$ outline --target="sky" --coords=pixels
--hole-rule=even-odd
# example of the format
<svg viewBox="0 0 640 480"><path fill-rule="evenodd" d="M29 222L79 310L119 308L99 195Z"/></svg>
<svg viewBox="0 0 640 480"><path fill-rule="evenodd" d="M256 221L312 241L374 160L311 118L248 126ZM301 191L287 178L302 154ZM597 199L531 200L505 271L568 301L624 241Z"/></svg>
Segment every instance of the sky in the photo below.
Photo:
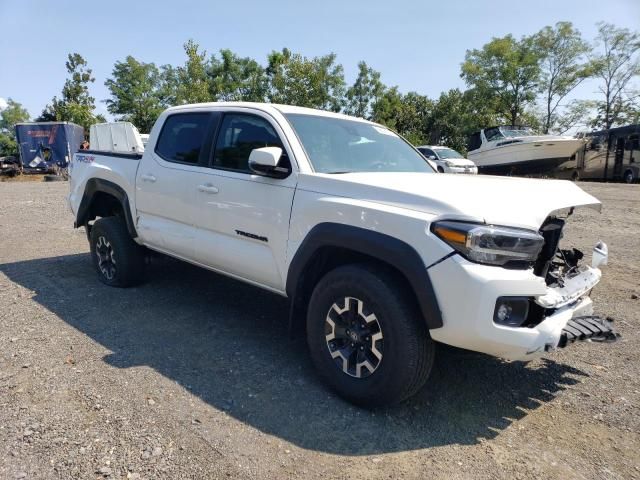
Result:
<svg viewBox="0 0 640 480"><path fill-rule="evenodd" d="M285 47L309 57L334 52L344 68L347 82L352 83L357 73L357 63L363 60L380 72L385 85L397 85L402 92L414 91L433 97L451 88L465 88L458 74L467 49L479 48L492 38L512 34L517 37L533 34L545 26L561 21L570 21L591 41L596 35L596 22L602 21L636 30L640 29L640 0L536 0L529 2L514 0L437 0L325 0L312 2L281 0L257 1L252 0L210 1L201 0L143 1L0 0L0 100L11 98L23 104L33 116L37 116L54 95L59 95L67 75L65 63L68 52L78 52L88 61L96 80L91 89L99 113L107 113L103 101L110 95L103 82L110 76L114 63L130 55L144 62L179 65L185 61L182 45L191 38L210 54L226 47L240 55L253 57L264 64L268 53ZM578 98L594 98L598 86L591 82L580 86L572 96Z"/></svg>

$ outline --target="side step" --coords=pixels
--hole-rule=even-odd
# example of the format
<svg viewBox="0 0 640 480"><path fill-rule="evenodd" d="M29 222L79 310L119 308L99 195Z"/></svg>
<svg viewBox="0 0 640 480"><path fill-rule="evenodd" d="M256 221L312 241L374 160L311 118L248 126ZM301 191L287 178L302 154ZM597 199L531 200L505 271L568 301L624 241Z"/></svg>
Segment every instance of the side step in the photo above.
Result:
<svg viewBox="0 0 640 480"><path fill-rule="evenodd" d="M576 341L583 341L588 340L602 342L615 342L621 335L613 330L612 322L595 315L588 316L582 316L571 318L563 329L558 346L559 348L563 348Z"/></svg>

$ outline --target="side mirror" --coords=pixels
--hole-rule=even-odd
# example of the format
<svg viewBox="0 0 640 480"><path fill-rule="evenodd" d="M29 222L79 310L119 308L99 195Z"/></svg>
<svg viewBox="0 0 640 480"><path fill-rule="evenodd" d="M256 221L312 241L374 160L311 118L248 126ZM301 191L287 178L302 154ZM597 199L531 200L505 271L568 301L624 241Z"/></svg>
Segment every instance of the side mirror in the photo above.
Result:
<svg viewBox="0 0 640 480"><path fill-rule="evenodd" d="M278 147L264 147L254 149L251 151L248 162L248 166L252 172L259 175L277 178L285 178L289 173L289 169L284 167L279 167L278 164L283 154L283 150Z"/></svg>
<svg viewBox="0 0 640 480"><path fill-rule="evenodd" d="M436 160L436 157L434 155L430 155L429 157L428 155L428 159L432 160Z"/></svg>

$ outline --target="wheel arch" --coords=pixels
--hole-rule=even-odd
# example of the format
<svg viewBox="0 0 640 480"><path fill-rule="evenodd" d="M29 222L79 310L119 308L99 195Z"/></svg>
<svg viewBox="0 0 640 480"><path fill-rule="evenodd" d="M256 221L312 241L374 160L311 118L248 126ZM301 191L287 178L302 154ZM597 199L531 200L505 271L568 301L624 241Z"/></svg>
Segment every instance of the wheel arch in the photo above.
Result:
<svg viewBox="0 0 640 480"><path fill-rule="evenodd" d="M128 232L132 238L138 237L131 211L128 196L125 190L117 184L107 180L97 178L93 178L87 181L84 192L83 197L79 206L74 226L76 228L87 225L92 220L99 216L104 217L121 214L126 224Z"/></svg>
<svg viewBox="0 0 640 480"><path fill-rule="evenodd" d="M296 252L289 266L286 284L286 292L290 300L289 328L292 334L299 332L305 323L307 304L316 283L326 273L336 267L347 264L369 262L381 265L395 273L405 283L414 297L428 328L433 329L442 327L443 323L435 292L426 267L416 250L408 244L392 236L366 229L338 223L321 223L311 229Z"/></svg>

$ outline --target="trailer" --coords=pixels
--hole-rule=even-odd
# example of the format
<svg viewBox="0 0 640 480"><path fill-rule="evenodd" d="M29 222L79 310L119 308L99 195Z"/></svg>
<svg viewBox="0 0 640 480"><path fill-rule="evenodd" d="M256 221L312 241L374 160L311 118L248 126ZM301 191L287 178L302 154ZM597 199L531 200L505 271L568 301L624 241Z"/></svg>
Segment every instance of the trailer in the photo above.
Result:
<svg viewBox="0 0 640 480"><path fill-rule="evenodd" d="M70 122L31 122L16 124L15 129L18 146L21 171L25 173L57 173L67 169L72 155L79 150L80 145L84 139L84 129L80 126Z"/></svg>

